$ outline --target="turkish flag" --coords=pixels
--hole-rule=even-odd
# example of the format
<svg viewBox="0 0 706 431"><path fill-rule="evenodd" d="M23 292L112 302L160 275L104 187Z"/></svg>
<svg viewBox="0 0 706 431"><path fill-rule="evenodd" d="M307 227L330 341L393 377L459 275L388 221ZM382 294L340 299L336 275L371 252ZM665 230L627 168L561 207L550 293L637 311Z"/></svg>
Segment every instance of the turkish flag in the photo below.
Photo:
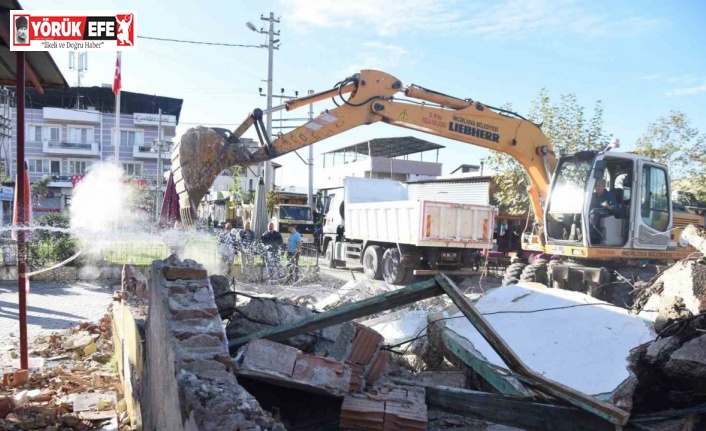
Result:
<svg viewBox="0 0 706 431"><path fill-rule="evenodd" d="M115 73L113 85L113 92L116 97L118 93L121 89L121 66L119 53L116 59Z"/></svg>

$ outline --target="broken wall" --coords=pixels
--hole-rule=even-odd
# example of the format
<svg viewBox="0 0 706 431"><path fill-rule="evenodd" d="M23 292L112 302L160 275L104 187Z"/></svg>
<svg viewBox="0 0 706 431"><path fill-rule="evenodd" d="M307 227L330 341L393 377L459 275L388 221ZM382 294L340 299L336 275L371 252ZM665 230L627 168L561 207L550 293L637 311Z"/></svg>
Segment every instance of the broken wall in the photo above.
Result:
<svg viewBox="0 0 706 431"><path fill-rule="evenodd" d="M225 335L214 299L212 287L202 266L188 259L183 262L172 256L164 261L153 261L149 292L150 304L147 318L143 397L143 421L145 429L160 431L235 429L257 429L268 430L283 429L268 413L264 412L256 400L238 384L231 367L232 362L228 352Z"/></svg>

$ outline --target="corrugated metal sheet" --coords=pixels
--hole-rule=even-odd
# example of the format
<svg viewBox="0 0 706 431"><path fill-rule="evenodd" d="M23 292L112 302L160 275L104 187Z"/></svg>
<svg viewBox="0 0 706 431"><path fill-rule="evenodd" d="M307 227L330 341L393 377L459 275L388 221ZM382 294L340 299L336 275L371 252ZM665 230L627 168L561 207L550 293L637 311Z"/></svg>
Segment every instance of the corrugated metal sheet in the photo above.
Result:
<svg viewBox="0 0 706 431"><path fill-rule="evenodd" d="M433 200L445 202L485 205L489 205L489 181L487 182L474 182L456 183L442 182L436 183L432 182L416 183L408 183L407 185L409 200Z"/></svg>

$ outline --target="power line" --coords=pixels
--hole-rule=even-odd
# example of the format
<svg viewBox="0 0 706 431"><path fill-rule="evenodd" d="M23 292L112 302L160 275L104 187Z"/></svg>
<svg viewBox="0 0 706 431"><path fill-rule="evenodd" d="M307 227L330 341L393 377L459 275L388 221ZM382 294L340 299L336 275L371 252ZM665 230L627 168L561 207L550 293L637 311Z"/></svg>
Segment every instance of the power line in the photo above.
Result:
<svg viewBox="0 0 706 431"><path fill-rule="evenodd" d="M175 39L144 36L138 35L137 38L166 42L183 43L201 45L219 46L236 47L261 48L261 45L241 44L228 43L214 42L210 42L196 41Z"/></svg>

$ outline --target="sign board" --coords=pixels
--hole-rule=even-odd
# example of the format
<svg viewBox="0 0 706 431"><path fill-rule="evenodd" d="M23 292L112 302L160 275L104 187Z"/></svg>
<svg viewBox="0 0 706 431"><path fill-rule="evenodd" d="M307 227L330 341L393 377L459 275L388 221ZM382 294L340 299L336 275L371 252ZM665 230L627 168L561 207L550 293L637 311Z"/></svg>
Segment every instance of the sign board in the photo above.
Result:
<svg viewBox="0 0 706 431"><path fill-rule="evenodd" d="M150 125L157 126L159 123L159 114L139 113L133 113L133 123L136 125ZM172 115L164 115L164 113L161 117L162 121L162 126L176 126L176 116Z"/></svg>
<svg viewBox="0 0 706 431"><path fill-rule="evenodd" d="M136 20L134 11L89 11L83 10L73 11L23 10L10 10L10 51L56 51L60 52L83 51L129 51L135 49L136 36L135 32Z"/></svg>
<svg viewBox="0 0 706 431"><path fill-rule="evenodd" d="M11 201L13 201L14 197L14 189L15 188L11 187L2 186L1 188L0 186L0 200Z"/></svg>

